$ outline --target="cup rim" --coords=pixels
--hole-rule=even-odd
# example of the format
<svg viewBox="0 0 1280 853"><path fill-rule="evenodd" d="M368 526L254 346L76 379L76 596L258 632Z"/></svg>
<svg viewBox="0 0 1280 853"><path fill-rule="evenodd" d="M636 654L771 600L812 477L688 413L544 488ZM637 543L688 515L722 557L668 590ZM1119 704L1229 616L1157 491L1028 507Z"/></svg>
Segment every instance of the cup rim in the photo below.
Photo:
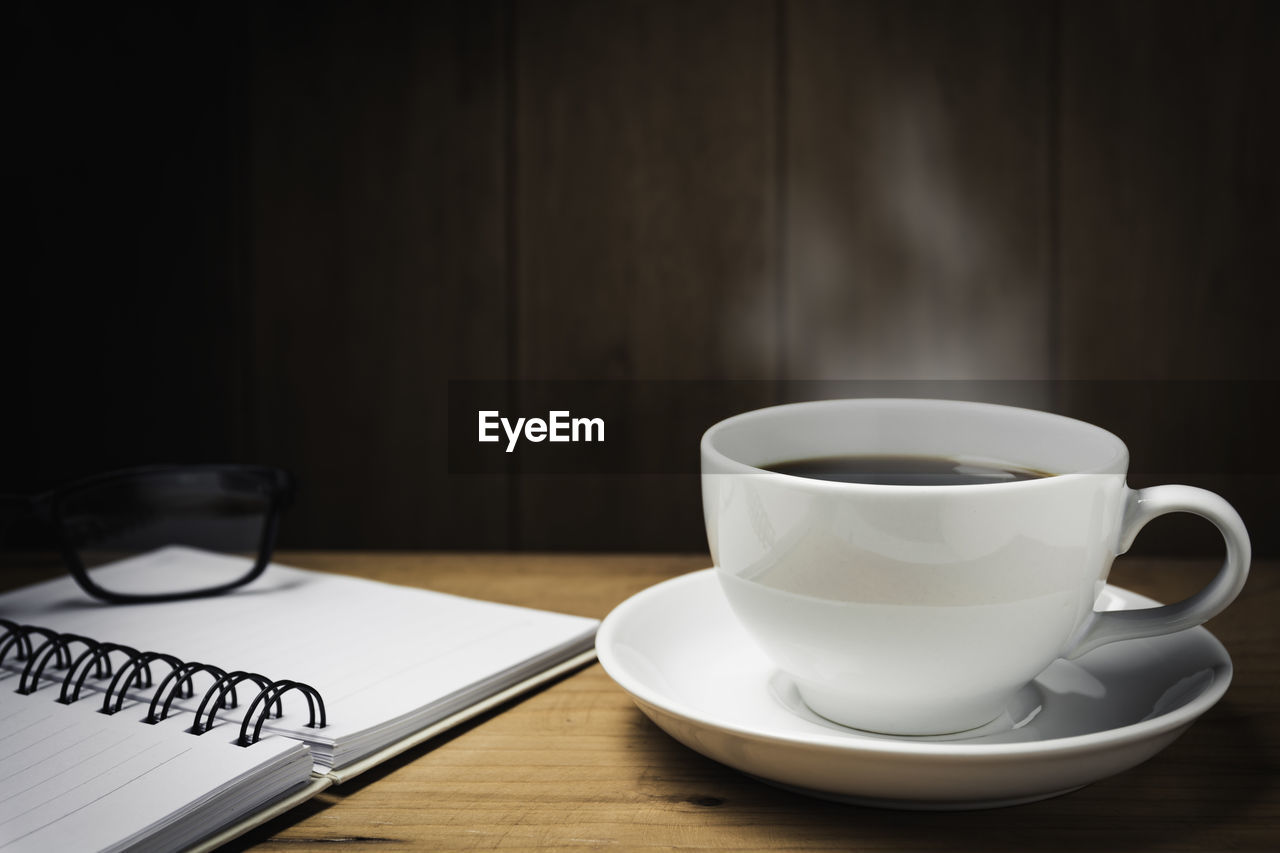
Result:
<svg viewBox="0 0 1280 853"><path fill-rule="evenodd" d="M839 398L804 401L759 408L733 415L714 424L704 432L700 444L703 460L713 460L722 470L713 473L745 474L794 483L802 482L810 488L839 491L875 491L885 493L904 493L910 490L925 490L936 494L941 487L948 492L954 490L1032 488L1068 478L1096 475L1123 476L1127 473L1129 458L1128 446L1112 432L1089 422L1042 410L1002 404L950 399L869 397L865 398ZM883 408L887 407L980 410L995 414L1029 416L1075 429L1087 431L1113 446L1112 455L1100 464L1080 467L1043 477L1005 482L938 486L836 482L782 473L734 459L714 445L719 433L749 421L784 415L788 412L814 409Z"/></svg>

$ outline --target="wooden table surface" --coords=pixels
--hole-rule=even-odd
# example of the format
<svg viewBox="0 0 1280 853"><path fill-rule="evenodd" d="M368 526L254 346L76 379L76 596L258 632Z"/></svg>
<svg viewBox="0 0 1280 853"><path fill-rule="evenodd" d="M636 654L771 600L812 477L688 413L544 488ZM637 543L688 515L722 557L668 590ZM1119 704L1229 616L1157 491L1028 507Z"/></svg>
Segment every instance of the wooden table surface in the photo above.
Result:
<svg viewBox="0 0 1280 853"><path fill-rule="evenodd" d="M1232 607L1208 625L1232 655L1236 676L1225 697L1169 748L1137 768L1052 800L995 810L960 812L902 812L831 803L779 790L693 753L650 723L596 663L477 719L318 797L230 844L227 849L263 851L538 849L909 850L1280 850L1280 562L1256 563L1246 588ZM281 563L601 618L630 595L669 577L707 566L706 555L602 555L288 552L276 555ZM1179 599L1199 588L1216 570L1216 561L1124 557L1112 572L1112 582L1163 601Z"/></svg>
<svg viewBox="0 0 1280 853"><path fill-rule="evenodd" d="M775 789L689 751L649 722L596 663L341 786L233 843L230 849L264 851L344 850L673 848L806 850L1280 850L1280 563L1257 564L1240 600L1208 626L1232 654L1236 676L1225 698L1168 749L1135 769L1055 799L997 810L941 813L888 811L826 802ZM706 555L582 555L319 553L280 553L279 562L601 618L625 598L665 578L707 566ZM1117 562L1112 581L1162 601L1175 600L1197 589L1216 569L1216 561L1125 558Z"/></svg>

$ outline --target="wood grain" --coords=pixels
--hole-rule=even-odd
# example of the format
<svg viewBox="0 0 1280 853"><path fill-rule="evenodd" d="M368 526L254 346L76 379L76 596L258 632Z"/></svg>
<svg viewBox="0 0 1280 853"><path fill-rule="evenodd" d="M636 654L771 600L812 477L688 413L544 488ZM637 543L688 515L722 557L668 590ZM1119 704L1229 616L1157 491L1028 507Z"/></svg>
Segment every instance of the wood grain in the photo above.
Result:
<svg viewBox="0 0 1280 853"><path fill-rule="evenodd" d="M615 380L772 379L778 341L772 313L776 294L774 6L769 2L520 3L515 20L516 135L514 207L517 231L515 377L524 380L587 379ZM661 548L698 543L702 535L696 477L655 474L644 476L518 477L520 547ZM674 409L666 429L644 437L651 453L690 460L684 471L696 472L696 444L676 445L668 437L691 432ZM651 402L636 396L636 418Z"/></svg>
<svg viewBox="0 0 1280 853"><path fill-rule="evenodd" d="M30 492L113 466L152 462L237 460L288 465L301 477L300 500L284 526L284 541L317 546L688 549L702 545L694 443L707 411L637 394L631 412L668 419L637 451L662 462L642 476L448 476L448 380L753 380L762 390L740 408L774 403L775 381L940 379L961 396L984 396L983 379L1066 380L1016 401L1111 420L1141 460L1174 458L1188 426L1217 426L1199 446L1222 448L1224 462L1177 470L1239 504L1263 552L1275 555L1273 403L1224 411L1190 394L1169 410L1115 407L1084 379L1135 382L1128 399L1146 399L1141 383L1246 382L1239 399L1279 401L1280 364L1271 343L1279 264L1280 5L1262 0L1121 3L761 0L307 3L200 2L157 10L146 4L23 7L13 18L15 154L6 163L15 210L4 343L10 371L0 489ZM1212 537L1172 537L1170 548L1217 549ZM839 386L811 386L803 396L845 393Z"/></svg>
<svg viewBox="0 0 1280 853"><path fill-rule="evenodd" d="M1167 750L1139 767L1054 800L993 811L946 813L893 812L829 803L778 790L716 764L681 746L652 725L598 666L592 666L515 705L359 778L233 845L232 849L274 850L349 849L537 849L894 850L1272 850L1280 840L1280 632L1272 615L1280 604L1280 566L1259 566L1238 602L1210 625L1234 657L1236 677L1226 697ZM667 577L706 566L706 555L565 555L300 553L280 555L285 562L601 617L627 596ZM1215 568L1209 561L1124 559L1114 578L1126 587L1170 601L1194 589Z"/></svg>
<svg viewBox="0 0 1280 853"><path fill-rule="evenodd" d="M786 4L786 246L785 339L789 379L1042 379L1051 377L1049 249L1050 16L1044 4L993 2L957 4L942 2L881 3L804 1Z"/></svg>
<svg viewBox="0 0 1280 853"><path fill-rule="evenodd" d="M498 2L429 4L394 2L367 7L337 3L311 4L303 16L288 4L255 5L248 221L252 286L251 452L300 473L300 499L283 529L286 542L502 547L507 537L506 485L502 478L448 477L447 381L501 377L507 365L504 138L505 130L505 22Z"/></svg>
<svg viewBox="0 0 1280 853"><path fill-rule="evenodd" d="M1280 186L1273 153L1280 148L1280 117L1262 106L1280 101L1280 55L1274 50L1280 19L1276 4L1263 2L1133 3L1106 5L1062 4L1060 238L1062 293L1058 318L1063 379L1278 379L1280 367L1269 341L1276 307L1275 270L1279 268Z"/></svg>
<svg viewBox="0 0 1280 853"><path fill-rule="evenodd" d="M1107 5L1063 4L1061 26L1059 204L1060 302L1056 333L1067 411L1115 430L1132 446L1136 486L1179 481L1216 490L1236 506L1248 525L1259 553L1276 554L1280 535L1274 528L1275 490L1280 478L1264 434L1280 412L1280 364L1270 340L1280 298L1274 285L1280 258L1280 184L1274 151L1280 150L1280 115L1262 107L1280 101L1280 54L1275 49L1280 7L1263 2L1161 4L1139 2ZM1211 553L1219 545L1208 527L1180 522L1157 527L1146 541L1169 552ZM1109 384L1074 380L1121 380Z"/></svg>

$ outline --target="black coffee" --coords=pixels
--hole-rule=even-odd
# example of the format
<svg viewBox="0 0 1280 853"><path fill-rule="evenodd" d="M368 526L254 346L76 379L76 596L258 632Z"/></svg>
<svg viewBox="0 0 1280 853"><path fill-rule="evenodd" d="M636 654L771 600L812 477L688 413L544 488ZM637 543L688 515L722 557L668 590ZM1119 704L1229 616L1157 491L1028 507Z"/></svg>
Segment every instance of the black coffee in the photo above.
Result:
<svg viewBox="0 0 1280 853"><path fill-rule="evenodd" d="M1003 483L1049 477L1048 473L1009 466L971 463L945 457L925 456L852 455L798 459L760 466L774 472L829 481L883 485L916 485L937 486Z"/></svg>

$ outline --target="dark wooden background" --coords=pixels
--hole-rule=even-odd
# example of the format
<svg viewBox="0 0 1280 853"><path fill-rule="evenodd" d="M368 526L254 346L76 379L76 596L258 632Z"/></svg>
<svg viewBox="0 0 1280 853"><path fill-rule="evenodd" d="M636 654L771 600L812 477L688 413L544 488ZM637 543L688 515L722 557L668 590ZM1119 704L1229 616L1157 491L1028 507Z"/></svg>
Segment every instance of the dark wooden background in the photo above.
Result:
<svg viewBox="0 0 1280 853"><path fill-rule="evenodd" d="M292 467L302 490L282 536L290 546L371 548L702 549L695 441L716 408L688 404L689 390L738 379L723 411L847 389L839 380L899 381L957 396L1004 397L1087 416L1117 430L1133 447L1136 486L1174 478L1218 489L1243 511L1260 553L1280 552L1276 531L1276 270L1280 268L1280 4L1265 2L822 2L818 0L651 0L647 2L224 2L25 5L8 24L7 243L4 489L29 491L112 466L159 461L256 461ZM650 452L678 460L639 471L450 473L449 381L509 379L512 409L543 380L590 379L637 384L636 418L661 416ZM1220 548L1202 532L1165 534L1168 547Z"/></svg>

